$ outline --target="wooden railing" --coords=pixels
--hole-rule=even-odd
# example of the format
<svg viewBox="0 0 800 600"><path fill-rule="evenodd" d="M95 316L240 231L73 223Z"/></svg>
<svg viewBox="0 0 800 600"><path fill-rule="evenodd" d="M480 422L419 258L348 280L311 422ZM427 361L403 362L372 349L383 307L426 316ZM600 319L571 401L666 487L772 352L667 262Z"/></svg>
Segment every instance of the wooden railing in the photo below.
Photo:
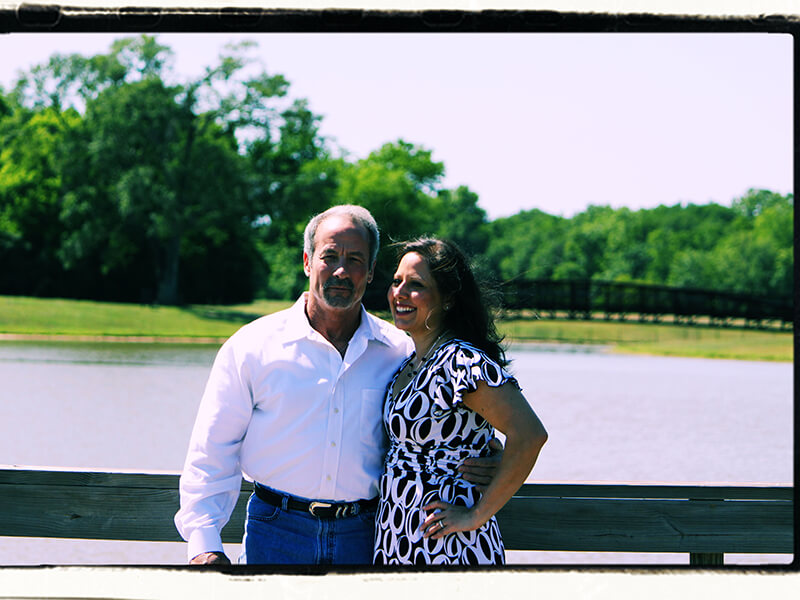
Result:
<svg viewBox="0 0 800 600"><path fill-rule="evenodd" d="M629 315L637 314L640 320L647 319L657 321L670 314L675 322L692 324L696 318L707 317L710 324L724 326L741 319L747 326L761 327L766 323L778 323L782 328L791 327L794 319L794 303L792 297L760 296L715 290L672 287L659 285L591 280L521 280L508 281L503 287L505 308L515 310L531 310L545 314L565 311L570 318L592 319L593 313L604 313L607 319L614 315L623 320Z"/></svg>
<svg viewBox="0 0 800 600"><path fill-rule="evenodd" d="M722 565L724 553L771 554L793 553L793 487L594 484L526 484L497 515L507 550L690 553L690 565ZM172 520L179 504L178 474L94 472L0 468L0 536L156 541L181 541ZM238 543L242 539L245 504L251 488L245 483L231 521L223 530L223 542Z"/></svg>

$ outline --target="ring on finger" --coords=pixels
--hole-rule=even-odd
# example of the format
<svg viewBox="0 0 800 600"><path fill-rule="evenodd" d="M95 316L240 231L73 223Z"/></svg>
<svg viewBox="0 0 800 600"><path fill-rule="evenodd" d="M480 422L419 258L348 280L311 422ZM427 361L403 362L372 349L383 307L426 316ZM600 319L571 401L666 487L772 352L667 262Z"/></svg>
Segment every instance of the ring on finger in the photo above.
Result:
<svg viewBox="0 0 800 600"><path fill-rule="evenodd" d="M442 520L439 521L439 527L440 529L444 529L446 526L446 525L443 518Z"/></svg>

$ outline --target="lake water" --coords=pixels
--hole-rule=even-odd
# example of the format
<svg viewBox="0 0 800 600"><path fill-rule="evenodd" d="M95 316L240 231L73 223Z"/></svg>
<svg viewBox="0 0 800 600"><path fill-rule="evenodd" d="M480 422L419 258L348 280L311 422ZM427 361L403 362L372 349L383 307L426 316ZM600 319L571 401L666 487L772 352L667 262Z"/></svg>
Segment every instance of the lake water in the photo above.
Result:
<svg viewBox="0 0 800 600"><path fill-rule="evenodd" d="M581 482L766 483L792 485L793 474L793 365L778 363L614 355L591 347L531 346L512 347L512 367L526 395L551 435L529 480ZM0 464L102 470L180 471L197 407L217 346L202 345L1 342L0 347ZM184 544L0 537L0 565L61 564L184 564ZM543 564L688 564L688 555L544 552L508 552L509 562ZM726 563L789 563L790 555L726 555ZM238 545L229 545L229 554L238 555Z"/></svg>

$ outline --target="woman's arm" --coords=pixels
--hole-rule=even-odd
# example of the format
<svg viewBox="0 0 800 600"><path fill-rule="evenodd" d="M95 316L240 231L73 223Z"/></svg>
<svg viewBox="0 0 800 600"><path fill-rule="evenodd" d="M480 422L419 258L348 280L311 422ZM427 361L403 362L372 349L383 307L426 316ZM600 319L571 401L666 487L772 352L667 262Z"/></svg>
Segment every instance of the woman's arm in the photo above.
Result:
<svg viewBox="0 0 800 600"><path fill-rule="evenodd" d="M464 405L475 411L506 436L505 449L495 475L477 503L469 509L439 501L431 503L422 508L427 511L440 510L426 518L420 527L426 537L440 538L452 532L477 529L499 511L522 485L532 469L547 438L547 434L541 422L522 394L513 384L507 383L500 387L494 388L480 382L476 391L463 395Z"/></svg>

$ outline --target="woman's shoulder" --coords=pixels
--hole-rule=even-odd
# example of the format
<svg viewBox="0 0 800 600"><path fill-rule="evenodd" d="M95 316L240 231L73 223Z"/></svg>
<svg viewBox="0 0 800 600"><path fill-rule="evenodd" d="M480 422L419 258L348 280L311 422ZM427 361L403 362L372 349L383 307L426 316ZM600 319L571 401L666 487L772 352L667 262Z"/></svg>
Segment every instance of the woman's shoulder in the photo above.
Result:
<svg viewBox="0 0 800 600"><path fill-rule="evenodd" d="M449 355L460 355L468 357L492 360L486 352L475 345L460 338L452 338L443 344L441 348Z"/></svg>
<svg viewBox="0 0 800 600"><path fill-rule="evenodd" d="M455 382L457 386L465 386L466 391L474 391L481 380L491 387L497 387L509 381L513 382L518 386L514 377L500 364L490 357L488 353L475 345L462 339L454 338L443 344L437 363L438 368L446 373L445 379Z"/></svg>
<svg viewBox="0 0 800 600"><path fill-rule="evenodd" d="M487 367L494 371L501 371L505 372L505 368L495 360L485 351L474 344L459 338L452 338L446 342L439 348L435 362L440 368L444 367L452 371L457 371L465 369L479 368L483 368Z"/></svg>

